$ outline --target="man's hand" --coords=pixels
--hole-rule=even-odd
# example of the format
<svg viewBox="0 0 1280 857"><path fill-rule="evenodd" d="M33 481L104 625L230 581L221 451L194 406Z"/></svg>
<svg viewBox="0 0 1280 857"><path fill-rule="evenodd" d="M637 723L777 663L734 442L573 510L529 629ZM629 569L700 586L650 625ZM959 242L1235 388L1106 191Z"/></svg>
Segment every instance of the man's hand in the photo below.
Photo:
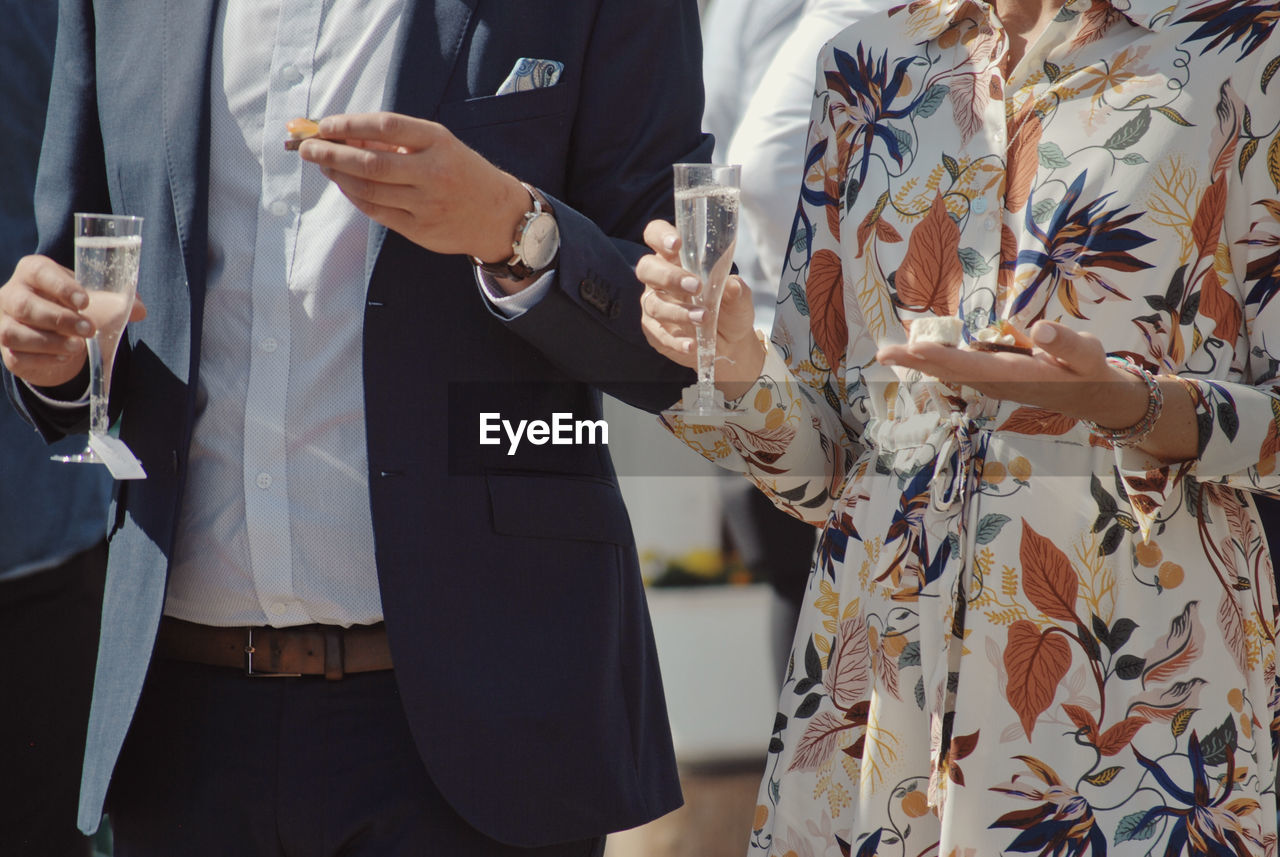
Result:
<svg viewBox="0 0 1280 857"><path fill-rule="evenodd" d="M423 247L439 253L472 255L484 262L504 261L512 255L512 239L523 214L531 208L531 198L515 177L505 173L457 139L445 126L430 121L385 112L329 116L320 121L321 137L304 140L298 151L303 159L318 165L362 213Z"/></svg>
<svg viewBox="0 0 1280 857"><path fill-rule="evenodd" d="M91 321L79 313L89 303L86 291L77 284L73 272L46 257L29 256L20 260L10 280L0 288L0 354L6 367L16 376L34 386L51 387L71 381L80 372L87 358L85 339L94 336L95 330ZM135 300L130 320L137 321L145 317L147 311L140 301Z"/></svg>

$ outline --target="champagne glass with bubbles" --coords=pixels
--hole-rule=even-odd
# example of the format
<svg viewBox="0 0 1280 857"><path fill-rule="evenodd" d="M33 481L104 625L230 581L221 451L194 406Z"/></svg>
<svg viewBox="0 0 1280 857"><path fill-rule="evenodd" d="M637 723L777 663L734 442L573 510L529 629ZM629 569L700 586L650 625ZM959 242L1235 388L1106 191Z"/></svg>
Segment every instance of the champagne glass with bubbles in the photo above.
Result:
<svg viewBox="0 0 1280 857"><path fill-rule="evenodd" d="M141 217L76 213L74 219L75 280L88 292L88 305L80 312L95 325L96 333L87 343L90 373L90 437L107 435L109 429L108 396L112 367L120 339L130 315L136 291L141 251ZM105 463L90 446L77 455L53 456L56 461L78 463Z"/></svg>
<svg viewBox="0 0 1280 857"><path fill-rule="evenodd" d="M692 423L715 424L738 411L725 406L723 396L715 387L715 368L718 316L722 294L730 271L737 232L741 169L739 165L674 164L674 189L677 230L681 240L680 257L682 266L699 279L700 287L693 300L695 306L705 311L701 322L695 325L698 384L686 388L680 404L663 413Z"/></svg>

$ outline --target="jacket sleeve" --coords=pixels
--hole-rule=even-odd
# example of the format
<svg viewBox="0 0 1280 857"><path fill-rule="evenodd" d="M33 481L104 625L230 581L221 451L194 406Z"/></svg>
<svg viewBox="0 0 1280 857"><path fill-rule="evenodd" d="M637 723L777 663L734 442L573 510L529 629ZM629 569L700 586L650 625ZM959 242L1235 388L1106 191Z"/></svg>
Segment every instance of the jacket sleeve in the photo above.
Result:
<svg viewBox="0 0 1280 857"><path fill-rule="evenodd" d="M663 0L647 3L607 0L601 3L585 62L582 95L575 120L568 176L562 198L552 198L562 236L556 281L546 296L527 312L508 322L511 330L531 343L566 372L636 406L655 412L679 398L679 388L692 381L693 374L656 353L641 335L639 298L643 290L633 271L637 260L647 252L642 243L643 229L652 218L673 219L671 163L711 160L712 141L699 131L702 107L701 48L695 0Z"/></svg>

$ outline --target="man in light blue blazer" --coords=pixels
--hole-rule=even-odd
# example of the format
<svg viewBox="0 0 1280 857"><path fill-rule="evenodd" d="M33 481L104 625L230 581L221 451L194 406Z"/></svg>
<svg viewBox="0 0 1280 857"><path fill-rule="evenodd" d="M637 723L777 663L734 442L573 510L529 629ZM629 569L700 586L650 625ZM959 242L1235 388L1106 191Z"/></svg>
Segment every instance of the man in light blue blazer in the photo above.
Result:
<svg viewBox="0 0 1280 857"><path fill-rule="evenodd" d="M521 445L486 441L483 425L599 425L601 389L652 410L674 401L687 378L644 344L633 269L644 223L670 214L670 163L710 158L700 130L699 40L694 0L366 0L360 3L224 0L64 0L37 200L41 246L0 290L0 344L10 396L48 439L85 429L84 295L71 276L73 212L117 212L145 217L140 297L113 375L110 410L148 478L118 483L110 523L110 560L80 806L81 829L94 830L106 802L120 855L599 855L606 832L638 825L679 805L679 790L634 545L605 444L530 433ZM318 139L284 150L285 122L297 116L324 117Z"/></svg>

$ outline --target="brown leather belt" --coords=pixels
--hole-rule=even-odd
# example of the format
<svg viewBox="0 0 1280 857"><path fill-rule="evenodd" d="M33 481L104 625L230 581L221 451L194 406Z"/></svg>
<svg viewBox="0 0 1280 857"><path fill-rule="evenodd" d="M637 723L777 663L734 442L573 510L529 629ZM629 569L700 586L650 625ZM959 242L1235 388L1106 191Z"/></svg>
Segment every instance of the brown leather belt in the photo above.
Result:
<svg viewBox="0 0 1280 857"><path fill-rule="evenodd" d="M313 625L285 628L212 627L167 617L161 619L155 655L166 659L242 669L250 676L322 676L331 680L341 679L345 674L393 669L384 623L347 628L331 625Z"/></svg>

